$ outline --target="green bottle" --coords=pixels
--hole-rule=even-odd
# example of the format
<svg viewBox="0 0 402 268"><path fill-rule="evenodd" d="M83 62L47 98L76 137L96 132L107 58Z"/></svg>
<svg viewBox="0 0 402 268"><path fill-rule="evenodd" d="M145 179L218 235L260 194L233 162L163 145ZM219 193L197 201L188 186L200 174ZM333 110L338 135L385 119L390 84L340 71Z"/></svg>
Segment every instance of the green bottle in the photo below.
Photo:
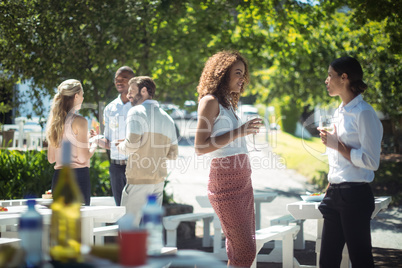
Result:
<svg viewBox="0 0 402 268"><path fill-rule="evenodd" d="M62 163L63 167L60 171L57 184L53 193L53 202L51 205L52 212L50 232L50 256L54 261L67 262L82 262L81 249L81 214L80 210L83 198L79 188L78 188L74 172L70 166L71 162L71 143L65 139L62 144Z"/></svg>

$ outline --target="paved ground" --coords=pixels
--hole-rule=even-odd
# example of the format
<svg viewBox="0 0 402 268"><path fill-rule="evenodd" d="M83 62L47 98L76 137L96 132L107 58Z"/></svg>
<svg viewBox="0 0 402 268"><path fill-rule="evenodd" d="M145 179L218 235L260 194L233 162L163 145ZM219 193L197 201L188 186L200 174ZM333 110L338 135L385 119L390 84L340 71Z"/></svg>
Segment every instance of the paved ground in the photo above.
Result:
<svg viewBox="0 0 402 268"><path fill-rule="evenodd" d="M262 227L269 227L270 220L286 214L286 204L302 200L299 197L307 191L314 191L313 186L308 184L306 178L291 170L286 169L283 159L279 158L268 149L270 148L266 148L260 152L255 152L249 153L253 168L252 179L255 192L264 192L271 191L277 193L277 197L273 202L262 204ZM169 163L170 176L167 191L173 193L174 200L178 203L188 204L194 206L194 212L205 212L210 210L201 208L194 197L200 195L206 195L209 167L209 161L202 157L197 157L194 152L193 143L193 139L189 138L180 141L179 152L179 160ZM379 213L377 217L372 221L372 233L373 247L381 249L395 249L393 254L402 259L401 253L402 247L402 208L390 208L385 211ZM306 220L304 226L305 241L315 241L316 235L316 224L315 220ZM379 266L382 267L398 267L396 266Z"/></svg>

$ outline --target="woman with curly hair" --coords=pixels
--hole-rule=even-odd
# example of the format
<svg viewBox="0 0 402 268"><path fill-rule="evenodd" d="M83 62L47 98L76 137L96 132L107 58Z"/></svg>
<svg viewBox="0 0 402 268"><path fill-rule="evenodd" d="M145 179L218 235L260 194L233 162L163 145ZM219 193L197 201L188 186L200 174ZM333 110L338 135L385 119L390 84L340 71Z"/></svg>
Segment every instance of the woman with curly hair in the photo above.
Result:
<svg viewBox="0 0 402 268"><path fill-rule="evenodd" d="M84 197L85 205L90 205L91 190L89 172L90 159L94 153L96 147L89 147L88 136L88 123L86 119L75 113L80 109L84 98L83 96L84 92L81 84L78 80L70 79L61 83L58 87L58 91L53 100L47 126L46 136L49 144L48 149L48 161L51 163L56 163L54 167L55 171L52 181L52 191L55 189L57 182L59 172L62 167L62 159L61 144L63 139L68 139L71 143L71 167L74 169L78 185Z"/></svg>
<svg viewBox="0 0 402 268"><path fill-rule="evenodd" d="M228 257L228 265L235 267L250 267L256 255L254 200L251 179L251 170L245 138L249 134L256 134L262 124L261 119L254 119L243 124L235 112L240 96L249 80L248 64L243 56L234 51L223 51L217 53L208 59L203 70L197 89L199 96L198 119L195 140L195 150L198 155L208 154L212 159L208 187L208 197L212 206L219 218L226 238L226 249Z"/></svg>

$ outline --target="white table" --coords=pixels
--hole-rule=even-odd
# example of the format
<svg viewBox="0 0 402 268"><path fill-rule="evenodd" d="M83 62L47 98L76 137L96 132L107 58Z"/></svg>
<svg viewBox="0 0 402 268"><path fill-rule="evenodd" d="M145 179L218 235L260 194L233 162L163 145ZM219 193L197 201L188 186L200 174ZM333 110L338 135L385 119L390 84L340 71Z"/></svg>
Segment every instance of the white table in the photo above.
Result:
<svg viewBox="0 0 402 268"><path fill-rule="evenodd" d="M90 202L91 206L115 206L115 204L114 197L110 196L92 196ZM0 206L6 207L13 206L18 206L27 205L27 200L29 199L13 199L11 200L0 200ZM53 201L53 199L52 199L35 198L36 204L44 205L45 206L49 206Z"/></svg>
<svg viewBox="0 0 402 268"><path fill-rule="evenodd" d="M95 222L100 223L108 223L115 222L119 219L125 214L126 210L124 206L83 206L81 209L82 235L82 244L93 245L93 230ZM7 226L12 226L17 225L20 217L23 212L27 210L27 206L23 205L24 206L12 206L8 207L8 212L4 213L0 213L0 230L2 233L6 231ZM50 225L51 219L51 209L38 205L37 204L37 209L39 213L43 216L44 224L44 229L47 231ZM47 237L47 233L44 236L45 240Z"/></svg>
<svg viewBox="0 0 402 268"><path fill-rule="evenodd" d="M321 244L323 224L325 222L321 213L318 209L320 202L311 202L301 201L296 203L287 204L287 209L292 216L296 219L313 219L317 220L317 229L316 252L316 262L318 268L320 250ZM386 209L391 201L392 198L388 196L383 197L375 197L375 208L372 214L372 219L382 210ZM346 268L351 267L349 256L346 245L343 252L343 257L341 265L341 268ZM300 266L303 267L312 267L310 266Z"/></svg>

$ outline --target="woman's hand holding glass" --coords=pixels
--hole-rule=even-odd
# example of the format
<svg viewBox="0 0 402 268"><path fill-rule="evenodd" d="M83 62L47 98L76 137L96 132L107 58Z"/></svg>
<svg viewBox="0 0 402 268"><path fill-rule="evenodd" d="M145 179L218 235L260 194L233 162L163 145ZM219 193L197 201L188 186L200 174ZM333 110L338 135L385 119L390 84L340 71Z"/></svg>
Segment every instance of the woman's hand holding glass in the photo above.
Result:
<svg viewBox="0 0 402 268"><path fill-rule="evenodd" d="M253 149L249 151L261 151L255 147L255 135L260 132L259 131L260 127L263 126L262 121L262 119L257 116L248 116L247 119L248 120L246 124L247 124L247 129L246 127L247 135L252 133L253 137Z"/></svg>
<svg viewBox="0 0 402 268"><path fill-rule="evenodd" d="M327 147L335 149L338 143L337 133L336 132L336 128L333 122L332 121L332 117L328 116L320 116L320 118L319 127L317 128L320 132L320 137L322 141L323 144ZM327 155L327 151L323 154L323 155Z"/></svg>

